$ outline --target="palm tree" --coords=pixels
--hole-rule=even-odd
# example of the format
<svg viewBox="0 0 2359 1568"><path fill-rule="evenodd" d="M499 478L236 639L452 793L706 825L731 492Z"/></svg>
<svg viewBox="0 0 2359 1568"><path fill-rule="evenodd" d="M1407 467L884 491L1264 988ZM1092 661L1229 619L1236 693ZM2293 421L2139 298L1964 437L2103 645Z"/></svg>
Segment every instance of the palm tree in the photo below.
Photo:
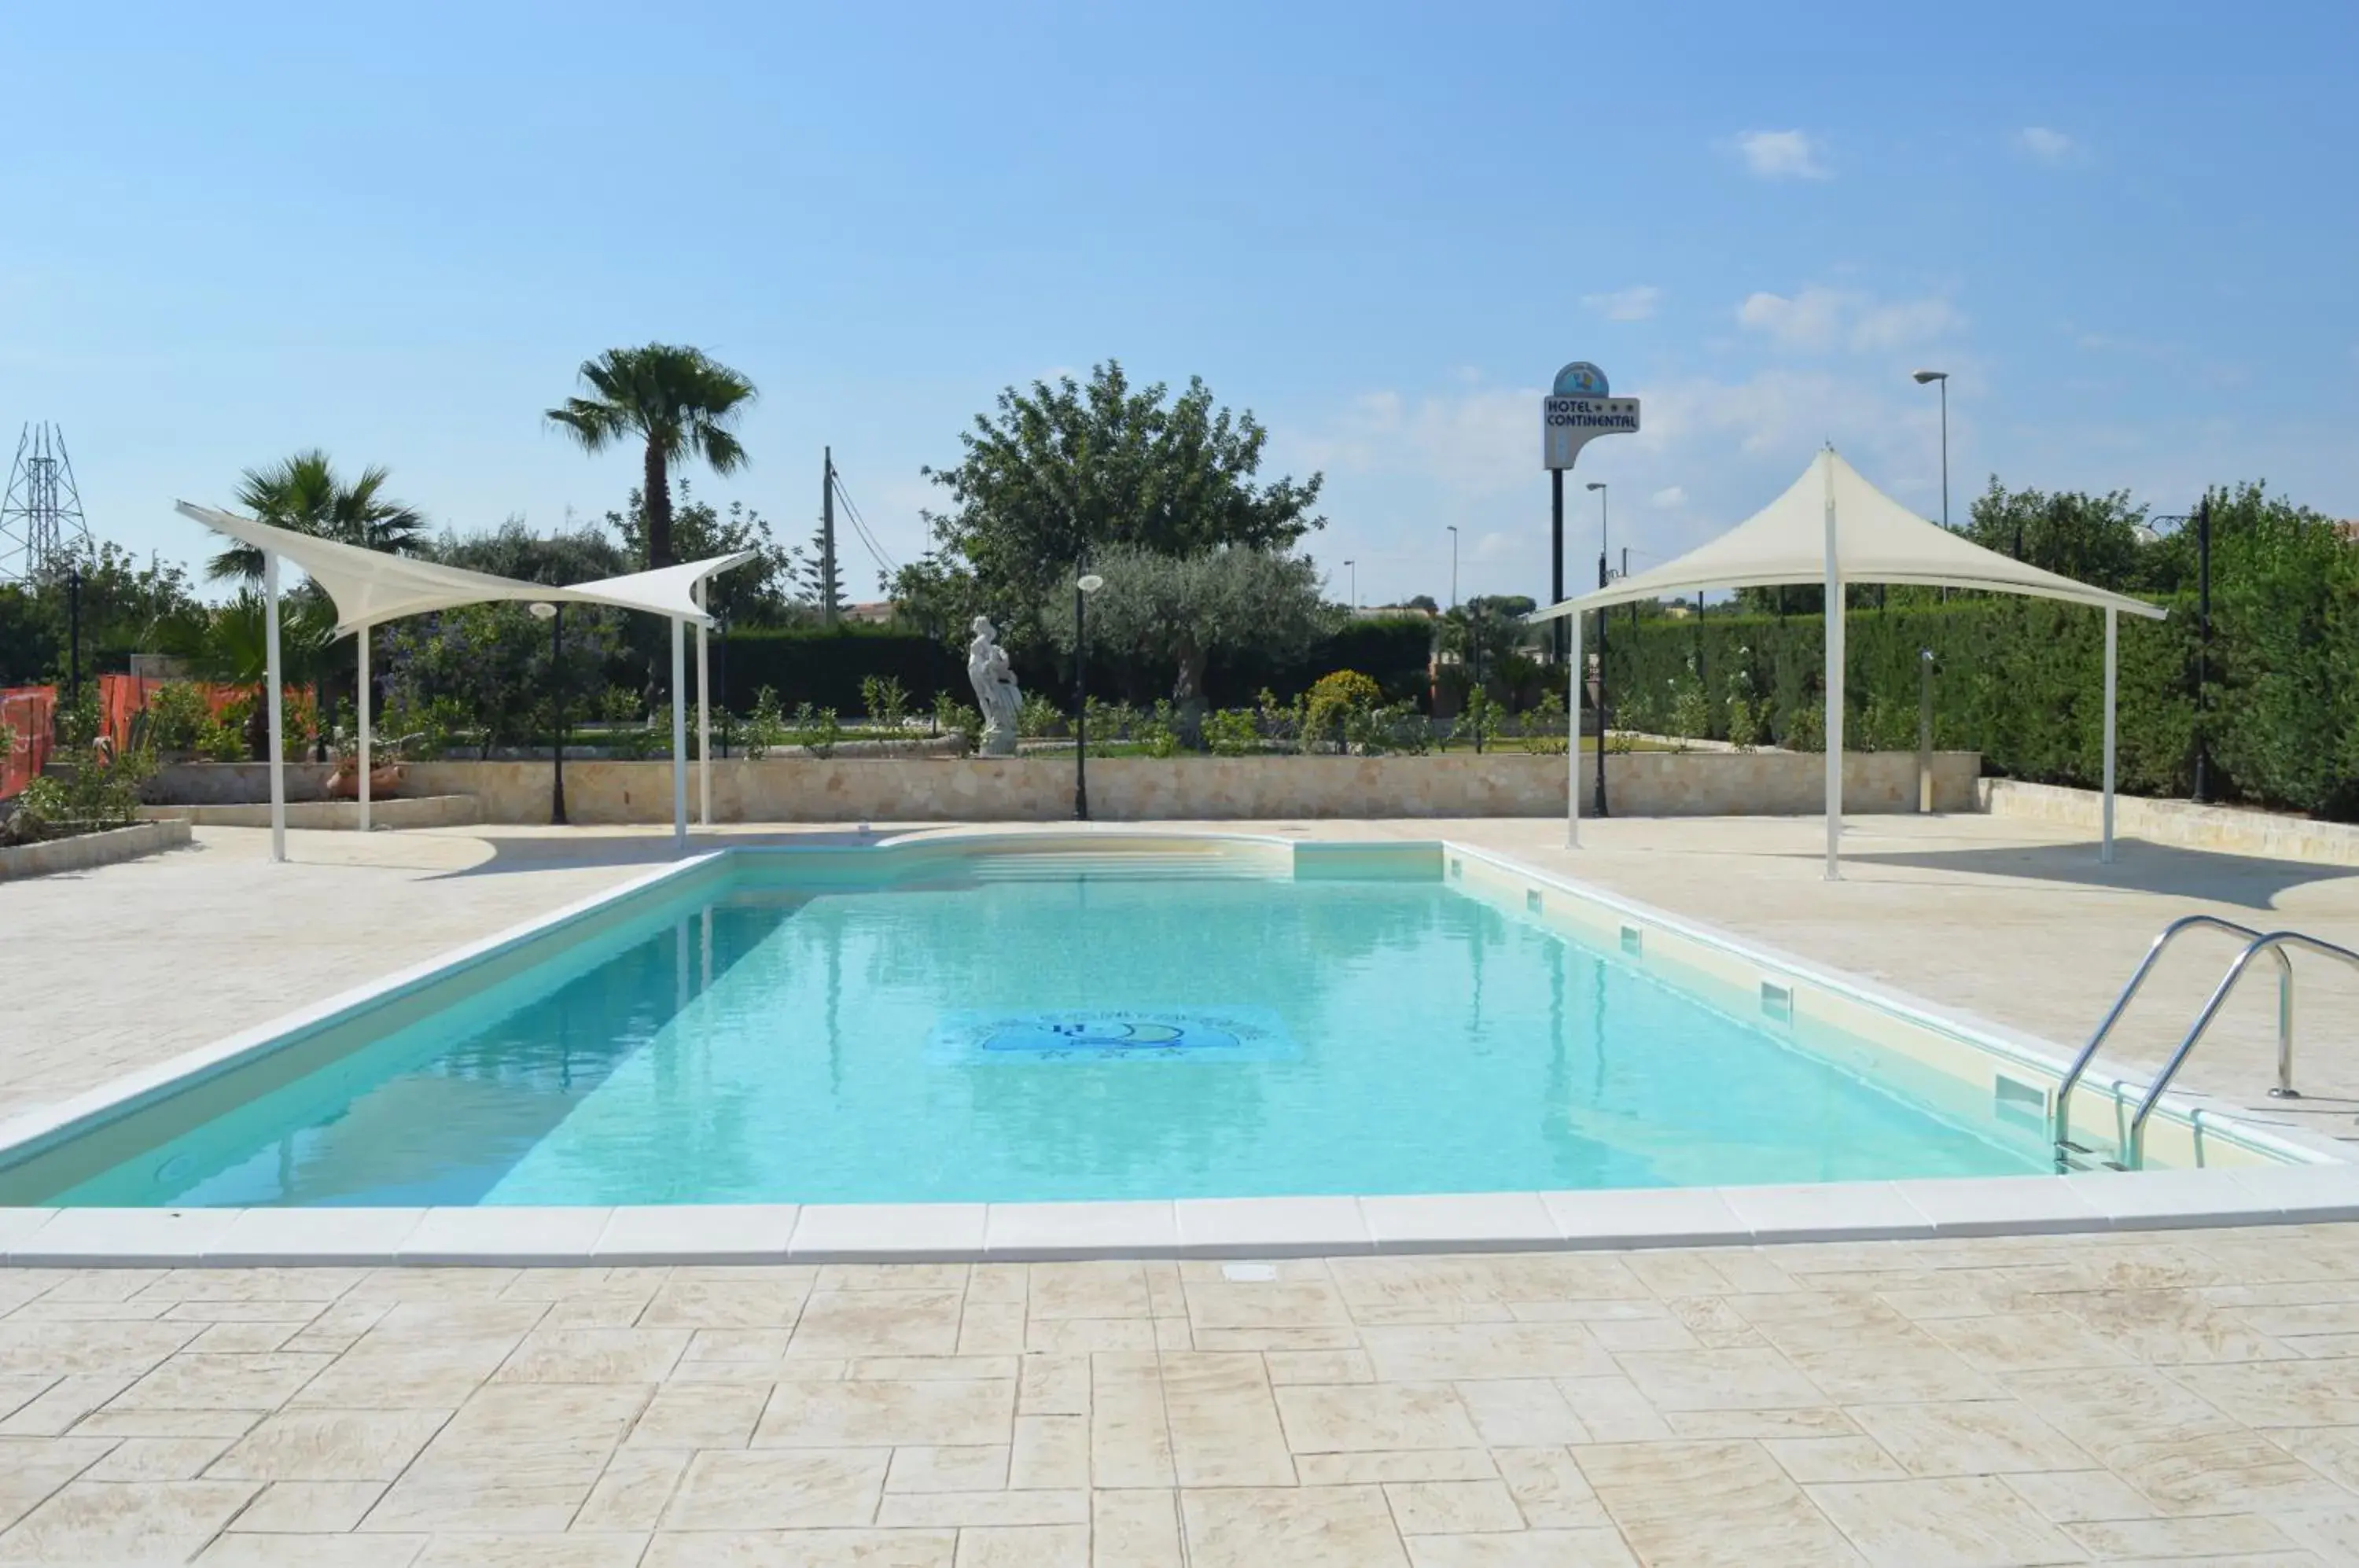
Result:
<svg viewBox="0 0 2359 1568"><path fill-rule="evenodd" d="M425 541L426 519L418 510L383 495L390 472L382 466L367 467L350 486L341 482L324 451L310 449L266 468L245 470L235 495L238 506L257 520L300 533L392 553L414 553ZM212 578L257 582L263 574L263 551L252 546L236 542L212 558L207 568Z"/></svg>
<svg viewBox="0 0 2359 1568"><path fill-rule="evenodd" d="M728 426L757 393L749 379L692 347L652 343L637 348L611 349L580 366L580 379L595 397L574 397L545 416L592 453L634 436L645 442L643 495L647 522L647 569L673 565L673 514L668 482L670 464L688 457L701 457L718 474L729 474L747 461L745 450Z"/></svg>

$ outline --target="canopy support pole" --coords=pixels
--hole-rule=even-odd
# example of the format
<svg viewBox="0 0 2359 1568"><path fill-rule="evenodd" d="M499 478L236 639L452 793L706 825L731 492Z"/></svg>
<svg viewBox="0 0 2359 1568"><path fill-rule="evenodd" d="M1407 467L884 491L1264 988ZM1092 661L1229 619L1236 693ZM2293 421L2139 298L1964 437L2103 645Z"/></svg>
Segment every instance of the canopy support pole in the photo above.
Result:
<svg viewBox="0 0 2359 1568"><path fill-rule="evenodd" d="M279 562L277 551L264 551L264 593L266 630L266 678L269 755L268 763L271 833L271 862L286 863L286 812L279 598Z"/></svg>
<svg viewBox="0 0 2359 1568"><path fill-rule="evenodd" d="M700 621L696 633L696 654L698 704L698 773L700 798L699 824L709 829L712 823L712 793L710 708L710 674L707 626ZM692 594L700 608L703 608L708 592L704 582L697 583Z"/></svg>
<svg viewBox="0 0 2359 1568"><path fill-rule="evenodd" d="M1825 483L1824 518L1824 633L1825 653L1823 738L1825 748L1825 880L1841 880L1840 855L1843 808L1844 687L1845 651L1843 587L1839 562L1833 466L1831 452L1822 453L1820 460Z"/></svg>
<svg viewBox="0 0 2359 1568"><path fill-rule="evenodd" d="M2115 859L2114 834L2116 760L2117 610L2109 604L2104 610L2105 623L2104 684L2103 780L2101 864L2112 864Z"/></svg>
<svg viewBox="0 0 2359 1568"><path fill-rule="evenodd" d="M1568 671L1568 811L1566 844L1569 850L1579 848L1580 740L1582 702L1584 692L1582 615L1576 611L1562 618L1570 621ZM1603 727L1601 721L1600 746L1602 751L1604 743Z"/></svg>
<svg viewBox="0 0 2359 1568"><path fill-rule="evenodd" d="M684 621L679 617L671 617L671 728L674 845L676 853L684 854L687 846L687 774L685 653Z"/></svg>
<svg viewBox="0 0 2359 1568"><path fill-rule="evenodd" d="M358 630L357 684L356 699L358 764L358 827L364 834L371 829L371 628L365 624Z"/></svg>

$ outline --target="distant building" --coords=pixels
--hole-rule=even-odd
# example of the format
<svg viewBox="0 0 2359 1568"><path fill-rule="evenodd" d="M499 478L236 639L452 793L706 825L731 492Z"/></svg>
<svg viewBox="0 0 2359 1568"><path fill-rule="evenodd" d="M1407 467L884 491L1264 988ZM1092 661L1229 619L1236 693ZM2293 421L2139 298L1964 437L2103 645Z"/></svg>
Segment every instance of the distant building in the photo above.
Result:
<svg viewBox="0 0 2359 1568"><path fill-rule="evenodd" d="M891 623L895 618L895 606L890 600L851 604L842 607L841 612L842 618L868 624L882 625Z"/></svg>

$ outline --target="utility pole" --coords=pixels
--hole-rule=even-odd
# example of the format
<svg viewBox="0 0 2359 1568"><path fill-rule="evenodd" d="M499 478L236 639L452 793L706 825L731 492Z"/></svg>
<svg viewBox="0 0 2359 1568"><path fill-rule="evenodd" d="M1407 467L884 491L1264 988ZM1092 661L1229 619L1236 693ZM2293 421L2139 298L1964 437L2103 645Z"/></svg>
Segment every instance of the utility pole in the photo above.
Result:
<svg viewBox="0 0 2359 1568"><path fill-rule="evenodd" d="M839 608L836 599L836 556L834 514L835 474L832 460L832 447L823 447L823 486L821 528L821 606L823 626L832 629L838 625Z"/></svg>

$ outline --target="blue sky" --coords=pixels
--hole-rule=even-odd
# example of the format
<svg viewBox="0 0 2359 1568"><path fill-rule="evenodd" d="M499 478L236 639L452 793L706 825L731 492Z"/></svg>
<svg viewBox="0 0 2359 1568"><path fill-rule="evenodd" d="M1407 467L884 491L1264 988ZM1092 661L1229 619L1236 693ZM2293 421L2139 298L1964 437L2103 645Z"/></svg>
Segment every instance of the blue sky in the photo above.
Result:
<svg viewBox="0 0 2359 1568"><path fill-rule="evenodd" d="M636 472L630 457L584 458L540 423L590 353L653 338L702 345L761 386L744 431L754 466L702 493L749 501L795 540L815 523L821 443L896 560L922 549L920 464L955 460L958 431L1003 386L1118 356L1139 380L1200 376L1270 426L1276 468L1328 474L1321 563L1357 560L1363 601L1449 591L1448 524L1462 529L1462 592L1544 592L1548 520L1537 398L1559 363L1588 357L1645 402L1645 433L1596 441L1574 475L1571 554L1593 573L1598 478L1636 563L1676 553L1767 501L1830 438L1873 479L1930 516L1940 512L1936 401L1908 372L1949 369L1953 515L1984 482L2131 490L2173 512L2205 482L2260 477L2339 516L2359 516L2359 299L2352 287L2359 142L2346 102L2359 14L2347 5L1900 7L1286 5L768 6L19 7L12 16L0 277L0 427L45 417L64 425L94 532L184 561L207 548L171 499L226 500L241 469L310 445L393 469L396 493L462 529L519 515L538 529L619 504ZM865 597L875 565L850 544L846 577Z"/></svg>

